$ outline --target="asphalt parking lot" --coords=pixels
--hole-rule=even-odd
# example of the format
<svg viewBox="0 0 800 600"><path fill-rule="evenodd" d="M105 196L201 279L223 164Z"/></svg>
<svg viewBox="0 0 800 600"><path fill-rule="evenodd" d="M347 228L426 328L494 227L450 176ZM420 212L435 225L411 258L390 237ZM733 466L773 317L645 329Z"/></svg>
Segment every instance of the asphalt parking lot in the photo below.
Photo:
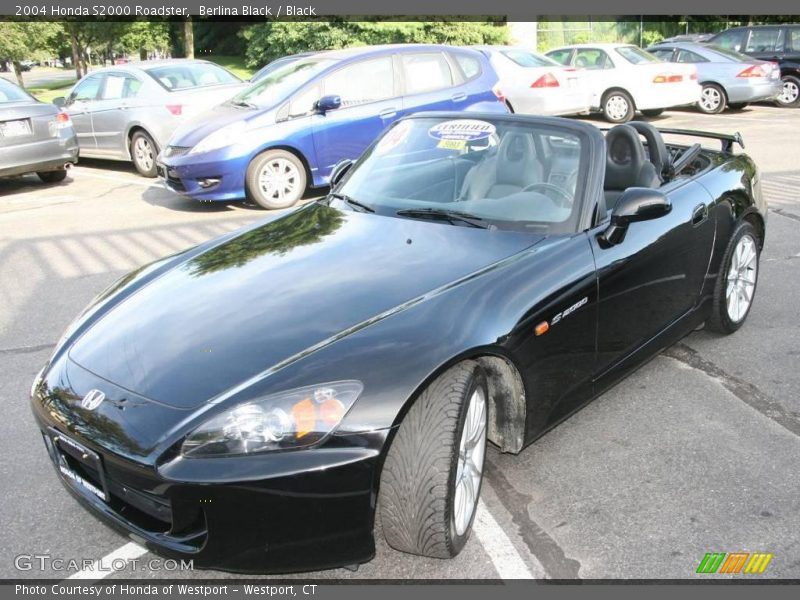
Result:
<svg viewBox="0 0 800 600"><path fill-rule="evenodd" d="M696 331L515 457L491 451L475 530L463 553L451 562L402 555L389 549L378 534L377 558L354 572L342 569L300 576L326 578L692 578L705 552L768 552L775 555L762 578L800 578L800 326L797 304L800 282L800 112L765 105L710 117L691 111L670 111L653 121L659 126L741 132L764 177L763 189L771 208L756 300L746 326L729 338ZM28 407L28 388L65 327L96 294L123 273L142 264L265 217L265 212L243 204L200 204L176 196L121 163L83 161L62 184L45 186L34 176L0 182L0 399L3 407L0 472L2 538L0 542L0 574L3 578L64 577L70 573L16 570L14 558L21 554L46 554L67 559L138 558L136 566L108 577L228 577L225 573L169 572L146 567L149 555L90 516L60 487Z"/></svg>

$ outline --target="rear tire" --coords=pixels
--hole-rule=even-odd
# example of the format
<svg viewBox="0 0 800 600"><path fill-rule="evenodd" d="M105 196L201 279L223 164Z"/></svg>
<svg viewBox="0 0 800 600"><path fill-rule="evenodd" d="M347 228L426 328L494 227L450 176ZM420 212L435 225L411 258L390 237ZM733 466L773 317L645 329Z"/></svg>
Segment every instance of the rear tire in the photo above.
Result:
<svg viewBox="0 0 800 600"><path fill-rule="evenodd" d="M485 375L476 362L466 361L451 368L430 384L416 401L404 419L391 445L383 468L379 493L379 512L383 533L389 545L397 550L434 558L451 558L459 553L468 539L477 508L482 479L486 444L488 393Z"/></svg>
<svg viewBox="0 0 800 600"><path fill-rule="evenodd" d="M659 116L663 113L665 109L661 108L663 109L657 109L643 110L641 111L644 116L649 117L655 117Z"/></svg>
<svg viewBox="0 0 800 600"><path fill-rule="evenodd" d="M63 181L67 175L67 169L58 169L60 170L37 172L37 176L45 183L55 183Z"/></svg>
<svg viewBox="0 0 800 600"><path fill-rule="evenodd" d="M635 105L631 97L627 92L620 90L613 90L605 93L602 99L601 105L605 119L614 124L625 123L633 119L635 112Z"/></svg>
<svg viewBox="0 0 800 600"><path fill-rule="evenodd" d="M130 144L130 155L134 166L141 176L152 178L156 176L156 158L158 154L158 147L150 136L146 133L142 131L138 131L133 134Z"/></svg>
<svg viewBox="0 0 800 600"><path fill-rule="evenodd" d="M269 150L255 157L248 166L246 176L246 190L248 197L265 209L279 209L291 207L302 197L306 190L306 168L297 156L284 150Z"/></svg>
<svg viewBox="0 0 800 600"><path fill-rule="evenodd" d="M776 100L777 104L782 107L795 107L800 106L800 78L793 75L786 75L782 77L783 85L783 92Z"/></svg>
<svg viewBox="0 0 800 600"><path fill-rule="evenodd" d="M741 327L749 314L756 291L760 256L758 233L751 223L743 221L734 230L722 261L714 292L712 314L707 323L709 329L718 333L727 334L733 333Z"/></svg>
<svg viewBox="0 0 800 600"><path fill-rule="evenodd" d="M706 114L718 114L725 110L727 99L724 89L719 85L712 83L707 83L702 85L701 98L696 105L699 110Z"/></svg>

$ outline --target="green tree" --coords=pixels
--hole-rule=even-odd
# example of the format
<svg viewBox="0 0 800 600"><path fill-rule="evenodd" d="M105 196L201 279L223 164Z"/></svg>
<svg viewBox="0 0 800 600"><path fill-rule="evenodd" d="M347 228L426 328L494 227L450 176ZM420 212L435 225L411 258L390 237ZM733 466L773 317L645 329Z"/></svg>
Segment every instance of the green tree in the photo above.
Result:
<svg viewBox="0 0 800 600"><path fill-rule="evenodd" d="M46 22L19 22L1 21L0 26L0 60L10 60L12 64L15 75L20 86L24 88L24 81L21 66L21 61L44 57L53 51L56 39L61 30L60 25L56 23Z"/></svg>
<svg viewBox="0 0 800 600"><path fill-rule="evenodd" d="M159 51L163 52L169 49L170 43L168 22L133 21L115 25L122 25L119 40L117 47L125 52L138 53L141 60L146 60L150 52Z"/></svg>
<svg viewBox="0 0 800 600"><path fill-rule="evenodd" d="M316 51L366 45L397 43L445 43L455 45L488 44L501 44L507 41L507 29L504 22L498 21L348 21L341 19L310 21L276 21L256 24L244 29L241 34L247 43L246 56L249 66L258 67L277 57L308 51Z"/></svg>

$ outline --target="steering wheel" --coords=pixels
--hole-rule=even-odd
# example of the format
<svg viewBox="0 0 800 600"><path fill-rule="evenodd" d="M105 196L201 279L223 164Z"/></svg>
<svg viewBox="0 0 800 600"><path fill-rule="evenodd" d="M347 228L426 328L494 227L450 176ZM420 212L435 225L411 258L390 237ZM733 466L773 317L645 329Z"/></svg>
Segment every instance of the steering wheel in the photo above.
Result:
<svg viewBox="0 0 800 600"><path fill-rule="evenodd" d="M545 191L555 191L560 198L553 198L550 196L546 196L556 203L556 205L562 208L572 208L573 197L564 189L556 185L544 182L538 182L529 185L523 188L522 192L533 191L539 187Z"/></svg>

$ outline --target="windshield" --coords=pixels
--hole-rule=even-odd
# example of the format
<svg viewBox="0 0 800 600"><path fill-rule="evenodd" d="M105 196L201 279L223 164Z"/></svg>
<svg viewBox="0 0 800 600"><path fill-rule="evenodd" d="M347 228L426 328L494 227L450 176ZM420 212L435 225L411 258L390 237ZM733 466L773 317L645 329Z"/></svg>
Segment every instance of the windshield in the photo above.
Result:
<svg viewBox="0 0 800 600"><path fill-rule="evenodd" d="M705 49L707 52L720 55L735 62L749 63L753 62L753 58L744 54L718 46L706 47Z"/></svg>
<svg viewBox="0 0 800 600"><path fill-rule="evenodd" d="M270 107L287 97L293 91L319 73L337 62L333 59L313 58L308 58L285 63L263 77L235 96L230 102L237 104L243 104L256 106L262 108Z"/></svg>
<svg viewBox="0 0 800 600"><path fill-rule="evenodd" d="M472 223L451 219L450 224L462 226L495 226L499 228L544 233L574 232L578 219L581 183L585 178L588 145L582 136L566 128L547 124L463 118L430 118L406 119L388 130L372 148L368 150L335 191L344 201L357 202L380 214L410 218L443 217L430 212L453 211L472 218Z"/></svg>
<svg viewBox="0 0 800 600"><path fill-rule="evenodd" d="M522 50L514 49L500 51L504 56L518 65L524 67L535 67L562 66L562 65L545 56Z"/></svg>
<svg viewBox="0 0 800 600"><path fill-rule="evenodd" d="M240 83L242 81L223 68L209 63L194 63L186 62L148 68L146 72L165 88L170 91L217 85Z"/></svg>
<svg viewBox="0 0 800 600"><path fill-rule="evenodd" d="M645 51L633 46L617 47L616 52L629 62L635 65L641 64L662 62L659 58Z"/></svg>
<svg viewBox="0 0 800 600"><path fill-rule="evenodd" d="M7 103L25 101L33 101L33 98L20 88L9 82L1 78L0 79L0 103Z"/></svg>

